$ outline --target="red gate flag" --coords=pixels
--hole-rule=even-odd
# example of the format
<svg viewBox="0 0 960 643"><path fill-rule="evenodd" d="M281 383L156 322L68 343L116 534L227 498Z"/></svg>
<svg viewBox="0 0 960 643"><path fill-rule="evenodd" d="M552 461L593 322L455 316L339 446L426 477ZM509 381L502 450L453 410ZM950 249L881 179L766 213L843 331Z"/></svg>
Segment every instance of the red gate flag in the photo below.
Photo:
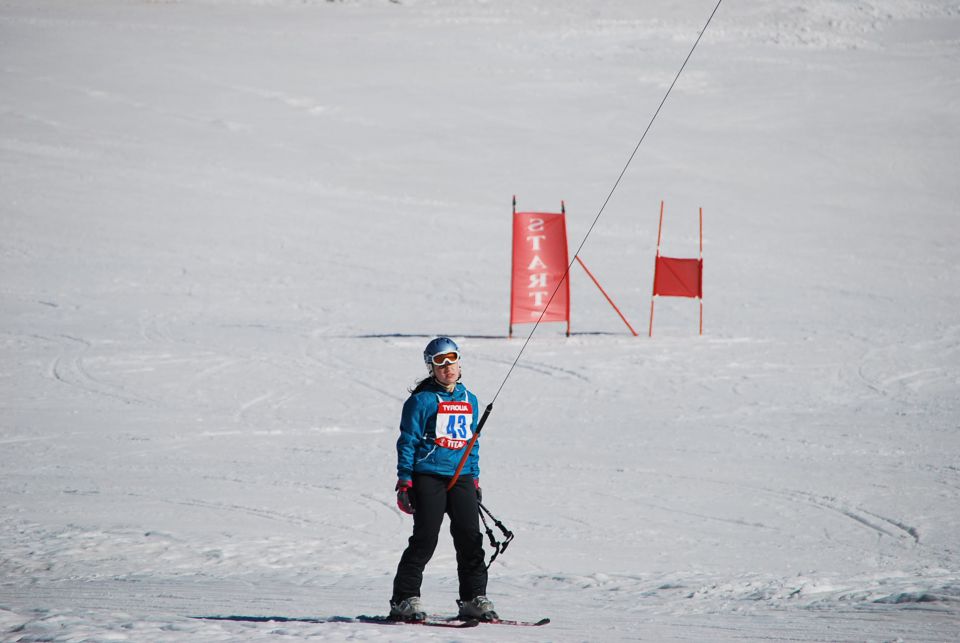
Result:
<svg viewBox="0 0 960 643"><path fill-rule="evenodd" d="M702 298L702 259L684 259L659 256L656 259L653 295L679 297Z"/></svg>
<svg viewBox="0 0 960 643"><path fill-rule="evenodd" d="M516 199L514 196L511 296L509 333L512 337L512 324L561 321L567 321L567 335L570 334L570 304L568 271L569 267L565 220L565 207L561 201L561 213L525 212L516 212Z"/></svg>
<svg viewBox="0 0 960 643"><path fill-rule="evenodd" d="M698 259L665 257L660 254L662 237L664 204L661 200L659 226L650 314L649 334L652 338L654 311L654 303L657 296L685 297L698 299L700 304L700 335L703 335L703 208L699 209L700 254Z"/></svg>

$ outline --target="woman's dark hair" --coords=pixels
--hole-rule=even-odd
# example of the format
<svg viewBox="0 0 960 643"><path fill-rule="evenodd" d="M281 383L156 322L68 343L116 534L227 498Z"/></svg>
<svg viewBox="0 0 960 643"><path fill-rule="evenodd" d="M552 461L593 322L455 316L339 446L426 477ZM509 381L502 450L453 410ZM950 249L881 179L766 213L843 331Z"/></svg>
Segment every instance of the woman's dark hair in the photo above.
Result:
<svg viewBox="0 0 960 643"><path fill-rule="evenodd" d="M409 393L412 395L421 392L426 389L428 385L435 382L434 378L431 374L417 383L413 388L409 389Z"/></svg>

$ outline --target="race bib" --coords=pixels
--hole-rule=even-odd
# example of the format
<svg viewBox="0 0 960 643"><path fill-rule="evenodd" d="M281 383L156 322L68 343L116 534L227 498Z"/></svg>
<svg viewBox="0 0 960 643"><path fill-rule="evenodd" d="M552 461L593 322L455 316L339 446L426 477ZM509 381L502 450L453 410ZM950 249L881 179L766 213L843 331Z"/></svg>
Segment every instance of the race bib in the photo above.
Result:
<svg viewBox="0 0 960 643"><path fill-rule="evenodd" d="M435 442L439 447L455 450L464 448L473 435L471 427L473 417L472 404L466 401L439 401L436 421Z"/></svg>

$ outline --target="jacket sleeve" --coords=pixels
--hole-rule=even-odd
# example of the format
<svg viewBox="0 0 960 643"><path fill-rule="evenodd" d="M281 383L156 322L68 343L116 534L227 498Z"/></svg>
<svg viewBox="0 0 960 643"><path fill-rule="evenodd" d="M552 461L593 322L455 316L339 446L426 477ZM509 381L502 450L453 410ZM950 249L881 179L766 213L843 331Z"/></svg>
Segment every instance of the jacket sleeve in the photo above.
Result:
<svg viewBox="0 0 960 643"><path fill-rule="evenodd" d="M468 462L467 469L474 479L479 479L480 474L479 461L480 442L478 437L475 443L472 451L469 457ZM479 402L475 395L470 392L469 396L473 409L472 430L476 433L479 411Z"/></svg>
<svg viewBox="0 0 960 643"><path fill-rule="evenodd" d="M401 480L412 480L413 467L415 450L423 435L424 429L421 410L415 396L410 396L404 404L400 424L400 433L397 443L397 477Z"/></svg>

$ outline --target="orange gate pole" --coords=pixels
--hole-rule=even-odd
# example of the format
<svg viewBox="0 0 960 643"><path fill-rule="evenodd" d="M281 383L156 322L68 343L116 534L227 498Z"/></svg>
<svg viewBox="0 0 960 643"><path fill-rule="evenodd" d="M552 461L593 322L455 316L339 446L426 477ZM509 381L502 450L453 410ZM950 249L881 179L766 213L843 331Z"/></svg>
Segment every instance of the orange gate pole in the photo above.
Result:
<svg viewBox="0 0 960 643"><path fill-rule="evenodd" d="M656 287L656 274L659 263L662 235L662 228L664 208L664 202L662 199L660 207L660 217L658 229L658 237L656 254L654 275L651 299L650 314L648 337L652 337L652 333L654 316L654 307Z"/></svg>
<svg viewBox="0 0 960 643"><path fill-rule="evenodd" d="M703 287L702 283L703 277L703 208L700 206L699 211L700 247L700 252L699 256L700 266L700 322L699 335L703 336Z"/></svg>
<svg viewBox="0 0 960 643"><path fill-rule="evenodd" d="M630 324L620 310L599 283L595 277L578 255L575 258L583 268L594 283L626 325L632 334L635 338L638 334Z"/></svg>

